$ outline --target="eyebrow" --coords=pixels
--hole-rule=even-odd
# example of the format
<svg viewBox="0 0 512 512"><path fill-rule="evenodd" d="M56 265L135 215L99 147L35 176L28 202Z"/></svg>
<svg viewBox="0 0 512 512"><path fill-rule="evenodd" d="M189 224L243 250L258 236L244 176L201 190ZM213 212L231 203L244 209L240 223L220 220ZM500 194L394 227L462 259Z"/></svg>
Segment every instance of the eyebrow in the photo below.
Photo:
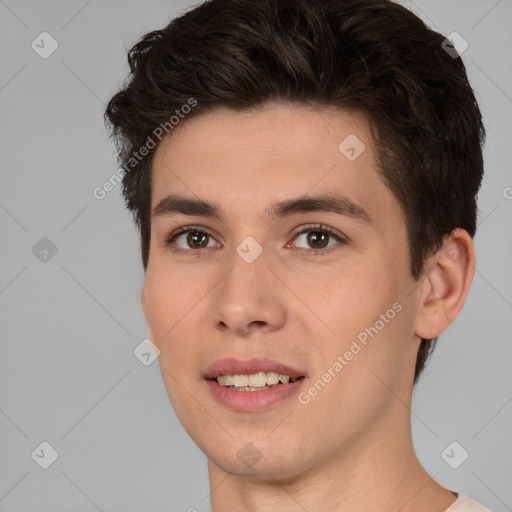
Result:
<svg viewBox="0 0 512 512"><path fill-rule="evenodd" d="M265 210L264 214L271 221L300 213L319 212L333 213L364 221L369 224L373 223L371 217L364 208L348 199L347 197L327 193L313 196L302 196L277 202ZM218 219L222 222L226 222L220 205L200 200L177 195L169 195L159 201L152 211L152 217L167 216L178 214L204 216Z"/></svg>

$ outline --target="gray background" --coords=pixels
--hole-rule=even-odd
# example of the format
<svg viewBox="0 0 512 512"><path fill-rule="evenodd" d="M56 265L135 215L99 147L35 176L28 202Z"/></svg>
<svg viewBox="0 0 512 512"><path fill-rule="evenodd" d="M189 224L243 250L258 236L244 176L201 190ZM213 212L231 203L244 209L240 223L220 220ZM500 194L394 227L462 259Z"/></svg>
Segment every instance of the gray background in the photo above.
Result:
<svg viewBox="0 0 512 512"><path fill-rule="evenodd" d="M167 398L157 363L145 367L132 353L147 335L138 297L143 280L137 233L121 199L119 185L102 200L94 199L92 189L102 185L117 169L114 150L103 127L104 102L116 91L127 71L126 51L144 32L163 27L174 14L193 3L185 1L54 1L0 0L0 221L2 237L0 275L1 341L0 376L0 511L184 511L193 506L199 511L209 510L206 460L178 424ZM479 225L475 239L477 258L476 274L466 305L452 326L442 335L434 356L416 390L412 408L413 436L420 460L440 484L468 493L496 512L512 511L512 374L510 370L512 318L511 226L512 183L510 147L512 107L511 33L512 0L462 1L413 1L405 4L441 33L459 32L470 44L463 57L484 116L488 134L485 178L479 198ZM42 31L48 31L60 46L48 59L42 59L30 46ZM457 441L470 455L458 469L452 469L440 455L452 441ZM58 459L45 471L30 455L45 440L58 452ZM58 251L41 262L32 249L48 247L48 238Z"/></svg>

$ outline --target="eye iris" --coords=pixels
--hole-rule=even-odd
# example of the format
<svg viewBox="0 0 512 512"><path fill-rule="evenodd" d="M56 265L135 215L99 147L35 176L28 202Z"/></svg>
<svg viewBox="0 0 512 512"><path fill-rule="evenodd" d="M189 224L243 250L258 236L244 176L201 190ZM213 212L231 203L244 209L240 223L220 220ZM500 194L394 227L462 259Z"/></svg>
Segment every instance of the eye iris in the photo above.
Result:
<svg viewBox="0 0 512 512"><path fill-rule="evenodd" d="M201 248L206 246L207 244L207 235L208 234L196 231L194 232L190 232L187 237L187 243L192 247L197 247Z"/></svg>
<svg viewBox="0 0 512 512"><path fill-rule="evenodd" d="M207 246L207 240L209 235L203 232L199 231L190 231L187 236L187 243L190 247L197 248L203 248ZM329 234L321 231L310 231L307 237L308 243L316 248L325 248L328 244Z"/></svg>
<svg viewBox="0 0 512 512"><path fill-rule="evenodd" d="M313 246L317 248L322 248L328 245L328 239L329 235L325 233L316 231L311 231L307 238L308 239L308 243L312 244Z"/></svg>

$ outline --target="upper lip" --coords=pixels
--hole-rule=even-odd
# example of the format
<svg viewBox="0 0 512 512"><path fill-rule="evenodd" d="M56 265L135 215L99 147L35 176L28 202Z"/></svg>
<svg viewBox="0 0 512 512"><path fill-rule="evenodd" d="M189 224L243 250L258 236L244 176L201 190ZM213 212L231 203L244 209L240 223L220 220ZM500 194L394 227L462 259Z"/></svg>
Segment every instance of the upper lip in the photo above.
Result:
<svg viewBox="0 0 512 512"><path fill-rule="evenodd" d="M220 375L248 375L260 372L274 372L286 375L293 379L305 376L304 372L290 367L282 363L266 358L255 358L248 360L244 360L232 358L219 359L206 370L205 379L214 379Z"/></svg>

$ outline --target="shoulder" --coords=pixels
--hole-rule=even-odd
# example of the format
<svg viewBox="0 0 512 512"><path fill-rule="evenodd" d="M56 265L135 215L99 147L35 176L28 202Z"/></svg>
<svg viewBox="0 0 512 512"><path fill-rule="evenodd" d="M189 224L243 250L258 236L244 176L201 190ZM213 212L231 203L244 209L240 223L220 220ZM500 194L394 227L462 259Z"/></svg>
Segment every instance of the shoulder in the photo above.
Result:
<svg viewBox="0 0 512 512"><path fill-rule="evenodd" d="M445 512L490 512L488 509L469 496L461 492L451 491L458 496L456 500Z"/></svg>

